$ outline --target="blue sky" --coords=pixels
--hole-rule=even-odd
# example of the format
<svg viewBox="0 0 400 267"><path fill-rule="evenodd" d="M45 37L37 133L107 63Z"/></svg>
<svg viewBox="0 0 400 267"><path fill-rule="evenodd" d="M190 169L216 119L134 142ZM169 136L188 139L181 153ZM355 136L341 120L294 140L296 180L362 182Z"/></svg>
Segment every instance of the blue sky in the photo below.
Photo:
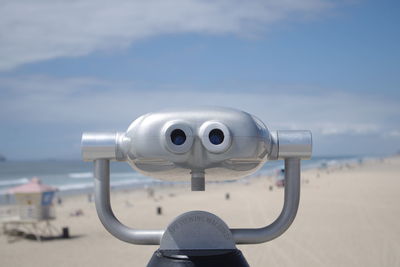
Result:
<svg viewBox="0 0 400 267"><path fill-rule="evenodd" d="M257 115L272 129L312 129L314 136L314 151L316 155L388 155L400 150L400 4L395 1L325 1L321 0L219 1L114 1L88 1L0 1L0 153L12 159L80 158L80 136L83 131L124 131L130 122L143 113L170 107L198 105L219 105L239 108Z"/></svg>

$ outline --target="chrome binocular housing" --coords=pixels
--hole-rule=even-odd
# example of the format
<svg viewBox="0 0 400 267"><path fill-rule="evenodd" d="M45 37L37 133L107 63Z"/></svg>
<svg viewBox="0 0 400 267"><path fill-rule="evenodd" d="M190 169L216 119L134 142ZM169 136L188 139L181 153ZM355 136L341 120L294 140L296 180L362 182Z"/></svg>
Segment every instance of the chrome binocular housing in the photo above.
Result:
<svg viewBox="0 0 400 267"><path fill-rule="evenodd" d="M83 159L87 161L103 158L120 161L126 161L137 171L147 176L170 181L190 181L191 176L192 190L204 190L204 181L229 180L238 179L253 173L263 166L266 161L292 157L304 159L310 158L312 148L311 133L307 131L271 131L257 118L245 112L226 108L198 108L194 109L183 109L152 113L141 116L130 125L126 132L110 133L84 133L82 139L82 149Z"/></svg>

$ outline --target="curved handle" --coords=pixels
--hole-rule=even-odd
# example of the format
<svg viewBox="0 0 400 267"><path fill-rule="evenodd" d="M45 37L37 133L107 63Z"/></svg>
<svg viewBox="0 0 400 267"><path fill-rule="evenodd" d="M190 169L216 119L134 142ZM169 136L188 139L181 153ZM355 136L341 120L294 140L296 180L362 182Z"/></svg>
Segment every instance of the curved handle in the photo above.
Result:
<svg viewBox="0 0 400 267"><path fill-rule="evenodd" d="M285 179L284 206L278 218L272 223L266 227L253 229L230 229L236 244L253 244L266 242L276 238L285 232L293 222L296 216L299 204L300 196L300 158L285 158Z"/></svg>
<svg viewBox="0 0 400 267"><path fill-rule="evenodd" d="M122 224L115 216L111 208L110 201L110 163L109 159L96 159L94 162L95 192L95 203L98 216L104 226L112 235L121 240L129 243L141 245L159 245L162 236L164 232L163 230L139 230L130 228Z"/></svg>
<svg viewBox="0 0 400 267"><path fill-rule="evenodd" d="M95 189L95 203L98 216L103 225L112 235L121 240L129 243L143 245L159 245L162 236L164 232L163 230L139 230L130 228L122 224L115 216L111 208L110 201L110 176L109 159L96 159L94 163ZM289 158L285 160L285 188L284 205L281 213L275 221L266 227L253 229L230 229L236 244L253 244L267 242L281 235L287 230L294 220L296 216L298 208L300 196L300 159L296 158Z"/></svg>

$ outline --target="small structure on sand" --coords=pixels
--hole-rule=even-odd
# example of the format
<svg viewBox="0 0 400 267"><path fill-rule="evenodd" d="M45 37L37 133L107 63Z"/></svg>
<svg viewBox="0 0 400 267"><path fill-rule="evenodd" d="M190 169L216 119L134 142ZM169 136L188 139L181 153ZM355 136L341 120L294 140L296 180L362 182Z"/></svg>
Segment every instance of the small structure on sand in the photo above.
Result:
<svg viewBox="0 0 400 267"><path fill-rule="evenodd" d="M32 234L39 242L43 236L52 236L54 231L57 232L54 226L51 225L50 221L56 218L52 203L55 193L58 189L54 187L40 183L42 182L37 177L31 179L28 183L9 189L7 193L15 195L15 205L3 207L2 206L3 212L0 213L0 221L3 225L3 233L11 235L22 235L24 236Z"/></svg>
<svg viewBox="0 0 400 267"><path fill-rule="evenodd" d="M277 172L275 186L279 188L280 187L284 187L285 185L285 169L281 168L283 169L278 170Z"/></svg>

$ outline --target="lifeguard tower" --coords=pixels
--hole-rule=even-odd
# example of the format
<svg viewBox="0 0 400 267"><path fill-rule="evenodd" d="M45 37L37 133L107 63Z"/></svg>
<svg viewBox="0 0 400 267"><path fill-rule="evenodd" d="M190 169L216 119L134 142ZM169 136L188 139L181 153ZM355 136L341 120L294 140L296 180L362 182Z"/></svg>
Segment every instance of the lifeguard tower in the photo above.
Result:
<svg viewBox="0 0 400 267"><path fill-rule="evenodd" d="M15 201L15 205L3 207L3 212L0 213L0 221L3 225L3 233L11 237L33 235L39 242L45 236L51 236L59 231L51 224L51 220L55 219L55 214L52 202L55 193L58 189L54 187L40 183L42 182L37 177L31 179L28 183L9 189L8 193L14 195Z"/></svg>

